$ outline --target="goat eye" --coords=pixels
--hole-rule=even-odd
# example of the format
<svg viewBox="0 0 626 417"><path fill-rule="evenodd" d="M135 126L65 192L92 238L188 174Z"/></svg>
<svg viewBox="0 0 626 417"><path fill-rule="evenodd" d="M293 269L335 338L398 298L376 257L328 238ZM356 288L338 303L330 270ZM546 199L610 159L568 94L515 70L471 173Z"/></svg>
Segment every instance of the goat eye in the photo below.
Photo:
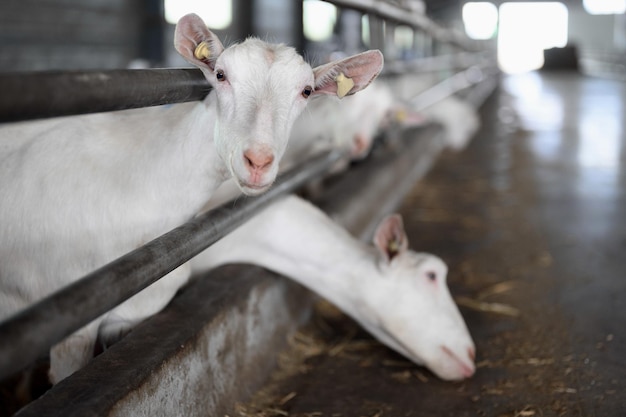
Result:
<svg viewBox="0 0 626 417"><path fill-rule="evenodd" d="M302 95L304 98L308 98L312 93L312 87L308 86L304 88L302 92Z"/></svg>
<svg viewBox="0 0 626 417"><path fill-rule="evenodd" d="M432 271L430 271L426 273L426 275L430 281L436 281L437 277L436 273Z"/></svg>
<svg viewBox="0 0 626 417"><path fill-rule="evenodd" d="M226 79L226 78L225 74L223 70L217 70L216 75L217 80L220 81L225 81Z"/></svg>

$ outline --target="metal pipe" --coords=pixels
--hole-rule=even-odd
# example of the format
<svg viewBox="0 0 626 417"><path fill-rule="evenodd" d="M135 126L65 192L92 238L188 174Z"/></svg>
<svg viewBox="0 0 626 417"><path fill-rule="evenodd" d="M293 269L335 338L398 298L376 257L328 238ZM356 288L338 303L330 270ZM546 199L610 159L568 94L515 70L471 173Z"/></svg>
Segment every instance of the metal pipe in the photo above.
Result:
<svg viewBox="0 0 626 417"><path fill-rule="evenodd" d="M212 88L199 69L185 68L183 69L151 69L129 70L87 71L47 71L41 72L0 74L0 123L81 114L120 110L199 100L203 99Z"/></svg>
<svg viewBox="0 0 626 417"><path fill-rule="evenodd" d="M226 204L209 211L97 270L0 323L0 380L22 369L47 352L49 348L80 328L121 303L189 260L241 224L281 195L295 190L322 173L343 157L342 153L334 151L313 158L305 163L299 169L286 172L269 191L259 197L239 199L236 207Z"/></svg>
<svg viewBox="0 0 626 417"><path fill-rule="evenodd" d="M409 60L402 60L389 62L385 62L385 66L383 72L385 74L403 74L413 72L434 72L442 70L466 68L484 63L493 61L495 66L495 60L490 57L488 53L482 52L461 52L451 54L431 56Z"/></svg>
<svg viewBox="0 0 626 417"><path fill-rule="evenodd" d="M185 358L196 357L202 349L194 340L205 337L208 332L218 327L224 329L228 307L245 302L251 284L245 280L247 274L256 277L257 287L263 287L267 274L251 266L237 271L238 266L230 266L227 275L223 268L204 273L183 292L156 318L135 329L112 349L101 355L76 374L53 387L47 394L20 411L19 417L111 415L114 408L118 415L130 414L139 406L128 392L141 393L154 388L155 381L163 375L164 368L170 376L185 378L176 368ZM364 240L370 240L373 232L383 217L396 209L408 192L436 160L443 147L442 127L431 126L418 131L406 132L401 139L402 147L378 147L372 155L326 185L322 193L314 201L332 218L353 234ZM247 373L241 366L229 366L222 363L215 366L228 367L229 376L219 380L231 392L241 394L250 386L239 379ZM275 347L260 343L255 343L254 360L269 361L274 359ZM292 291L281 296L283 305L307 306L308 301L305 295L295 298ZM205 415L225 415L215 403L203 410ZM207 391L195 389L183 401L196 401L194 396L201 395ZM198 384L206 387L214 376L208 375L199 379ZM210 366L210 358L194 360L196 366ZM166 390L172 378L160 381L160 392ZM233 396L221 395L216 398L217 403L233 400ZM266 312L269 300L256 300ZM220 287L215 283L226 277L229 282ZM299 317L295 315L291 328L295 327ZM244 314L255 315L246 309L240 307ZM236 342L232 349L243 352ZM275 332L285 332L284 325ZM154 345L154 340L159 340L158 349ZM158 403L158 392L153 396ZM221 309L214 306L221 303Z"/></svg>
<svg viewBox="0 0 626 417"><path fill-rule="evenodd" d="M441 27L423 13L403 8L385 1L375 0L324 0L337 6L354 9L369 14L373 14L383 19L387 19L413 27L413 28L422 30L442 42L454 44L468 50L473 50L475 45L472 41L459 32Z"/></svg>
<svg viewBox="0 0 626 417"><path fill-rule="evenodd" d="M409 101L411 109L415 111L420 111L458 92L482 81L485 77L481 68L477 67L471 67L455 74L434 85L426 90L420 93Z"/></svg>

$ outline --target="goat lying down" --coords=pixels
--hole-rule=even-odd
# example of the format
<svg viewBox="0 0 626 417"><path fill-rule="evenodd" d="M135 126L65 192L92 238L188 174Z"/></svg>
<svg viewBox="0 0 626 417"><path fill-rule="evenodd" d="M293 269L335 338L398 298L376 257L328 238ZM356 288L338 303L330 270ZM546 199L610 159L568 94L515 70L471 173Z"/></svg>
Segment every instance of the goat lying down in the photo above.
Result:
<svg viewBox="0 0 626 417"><path fill-rule="evenodd" d="M382 54L378 51L369 51L312 69L293 48L268 43L253 38L226 48L196 14L182 17L176 28L175 47L181 55L201 70L213 88L204 101L119 112L70 117L0 126L0 304L0 320L181 224L196 215L223 181L232 177L241 192L254 196L268 189L274 180L294 122L311 97L351 95L366 87L383 68ZM136 303L131 299L78 331L51 349L51 382L56 383L81 367L91 358L98 333L105 338L124 332L134 324L162 309L189 276L189 267L185 264L146 290L151 303Z"/></svg>
<svg viewBox="0 0 626 417"><path fill-rule="evenodd" d="M375 234L374 247L364 244L351 236L313 205L295 196L289 196L275 203L193 259L191 263L193 272L202 272L223 264L238 262L260 265L294 279L334 303L382 342L416 363L425 365L440 378L447 380L458 380L471 377L475 370L474 360L475 350L474 343L446 285L447 268L443 261L434 255L410 251L400 215L392 215L381 222Z"/></svg>

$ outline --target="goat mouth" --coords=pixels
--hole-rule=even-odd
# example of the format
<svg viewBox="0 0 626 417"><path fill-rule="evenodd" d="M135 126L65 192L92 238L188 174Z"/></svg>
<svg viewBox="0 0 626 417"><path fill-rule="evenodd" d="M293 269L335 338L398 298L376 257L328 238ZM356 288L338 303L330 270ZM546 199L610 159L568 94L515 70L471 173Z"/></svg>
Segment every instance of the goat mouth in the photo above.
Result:
<svg viewBox="0 0 626 417"><path fill-rule="evenodd" d="M465 378L469 378L475 373L475 369L472 363L471 365L468 364L448 348L445 346L441 346L441 350L450 358L454 361L461 371L461 373Z"/></svg>
<svg viewBox="0 0 626 417"><path fill-rule="evenodd" d="M269 189L272 184L273 183L258 185L260 184L252 184L245 182L239 181L239 185L244 194L251 195L253 196L258 195L264 192L268 189Z"/></svg>

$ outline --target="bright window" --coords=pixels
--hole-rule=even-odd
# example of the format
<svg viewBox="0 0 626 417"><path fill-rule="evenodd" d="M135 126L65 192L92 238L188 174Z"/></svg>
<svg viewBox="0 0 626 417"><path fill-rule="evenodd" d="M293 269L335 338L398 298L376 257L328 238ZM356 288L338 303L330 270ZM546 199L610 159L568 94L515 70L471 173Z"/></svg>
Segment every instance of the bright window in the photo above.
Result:
<svg viewBox="0 0 626 417"><path fill-rule="evenodd" d="M316 41L323 41L329 39L332 35L337 17L337 10L335 6L326 2L318 0L305 0L303 3L303 30L305 35L309 40Z"/></svg>
<svg viewBox="0 0 626 417"><path fill-rule="evenodd" d="M626 12L626 0L583 0L583 5L586 11L591 14L622 14Z"/></svg>
<svg viewBox="0 0 626 417"><path fill-rule="evenodd" d="M395 28L394 33L394 43L397 48L403 50L409 50L413 47L414 34L414 30L407 26L400 25Z"/></svg>
<svg viewBox="0 0 626 417"><path fill-rule="evenodd" d="M498 22L498 12L497 8L493 3L485 2L469 2L463 5L462 16L466 32L469 37L473 39L479 39L483 40L492 38L496 33Z"/></svg>
<svg viewBox="0 0 626 417"><path fill-rule="evenodd" d="M363 43L367 46L371 46L370 32L369 17L368 15L363 15L361 21L361 34Z"/></svg>
<svg viewBox="0 0 626 417"><path fill-rule="evenodd" d="M181 17L189 13L196 13L201 17L209 28L216 29L226 29L232 22L232 4L231 0L164 0L164 8L166 21L173 24L177 23Z"/></svg>
<svg viewBox="0 0 626 417"><path fill-rule="evenodd" d="M510 73L516 73L534 70L542 67L544 62L543 55L543 50L555 47L562 47L567 44L568 36L568 11L566 6L559 2L510 2L501 4L499 12L498 49L498 60L501 70Z"/></svg>

